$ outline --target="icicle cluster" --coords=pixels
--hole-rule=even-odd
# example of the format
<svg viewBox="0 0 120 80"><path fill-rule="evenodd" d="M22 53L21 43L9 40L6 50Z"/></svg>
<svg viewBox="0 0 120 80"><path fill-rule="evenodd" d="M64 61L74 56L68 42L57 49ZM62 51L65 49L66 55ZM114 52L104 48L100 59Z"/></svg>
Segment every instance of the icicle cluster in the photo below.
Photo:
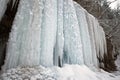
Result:
<svg viewBox="0 0 120 80"><path fill-rule="evenodd" d="M82 43L84 51L84 57L85 61L84 59L86 65L90 66L90 64L94 65L94 66L98 67L98 58L102 60L103 58L104 60L104 54L106 54L107 53L106 44L105 34L102 27L99 25L99 23L95 17L94 17L90 14L78 4L76 3L74 3L76 8L76 11L78 19L80 26L81 31L80 31L82 35L81 34L82 38ZM89 59L88 57L89 55Z"/></svg>
<svg viewBox="0 0 120 80"><path fill-rule="evenodd" d="M79 5L71 0L21 0L20 3L16 17L13 24L12 31L10 35L10 37L7 50L7 54L5 62L5 66L4 64L3 69L4 70L12 68L19 66L29 66L42 65L48 67L54 66L54 65L58 66L62 66L64 64L80 64L78 65L86 64L86 65L91 67L93 66L98 67L98 64L97 57L103 58L104 53L106 53L106 45L104 32L102 28L99 25L98 21L91 15L86 11Z"/></svg>

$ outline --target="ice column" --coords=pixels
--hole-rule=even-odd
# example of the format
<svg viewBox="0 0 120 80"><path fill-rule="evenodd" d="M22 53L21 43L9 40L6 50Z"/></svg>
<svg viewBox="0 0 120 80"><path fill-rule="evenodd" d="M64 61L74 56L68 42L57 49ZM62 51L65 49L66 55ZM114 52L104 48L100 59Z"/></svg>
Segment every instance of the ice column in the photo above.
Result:
<svg viewBox="0 0 120 80"><path fill-rule="evenodd" d="M98 62L96 50L95 40L95 36L93 24L94 22L93 23L94 17L93 16L86 12L86 16L88 24L88 26L90 37L92 48L91 46L92 50L92 59L94 66L98 68Z"/></svg>
<svg viewBox="0 0 120 80"><path fill-rule="evenodd" d="M73 4L73 1L71 0L64 0L64 41L65 39L64 43L65 41L64 46L64 60L63 58L64 63L75 64L82 64L84 63L83 56L82 46L80 33L79 28L79 26L76 14L75 8Z"/></svg>
<svg viewBox="0 0 120 80"><path fill-rule="evenodd" d="M41 29L41 51L40 60L40 64L46 66L53 66L53 55L55 43L56 37L57 22L57 0L43 0L44 5L44 9L42 15L43 13L42 21L43 19Z"/></svg>
<svg viewBox="0 0 120 80"><path fill-rule="evenodd" d="M92 51L91 47L93 47L91 45L90 38L88 30L88 24L86 19L85 10L79 5L78 4L79 7L76 6L76 11L79 23L80 33L80 35L82 38L83 51L84 57L84 61L87 66L93 66L92 55ZM89 57L88 58L88 56L89 56Z"/></svg>

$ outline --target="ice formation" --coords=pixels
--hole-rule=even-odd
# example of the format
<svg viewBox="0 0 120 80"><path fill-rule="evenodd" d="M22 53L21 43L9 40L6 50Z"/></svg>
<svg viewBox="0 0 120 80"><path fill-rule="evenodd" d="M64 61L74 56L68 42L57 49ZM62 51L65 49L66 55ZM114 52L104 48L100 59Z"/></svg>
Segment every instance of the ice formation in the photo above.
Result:
<svg viewBox="0 0 120 80"><path fill-rule="evenodd" d="M106 52L106 47L105 36L104 32L102 28L99 24L96 18L95 18L91 15L79 5L78 4L73 2L73 0L21 0L19 6L18 11L15 18L10 35L10 38L8 43L7 54L4 66L3 65L3 70L5 70L19 66L31 66L42 65L46 67L51 67L55 65L57 66L61 66L64 64L77 64L81 65L84 64L90 67L98 67L99 63L98 64L97 58L103 58L103 57Z"/></svg>
<svg viewBox="0 0 120 80"><path fill-rule="evenodd" d="M81 39L80 33L79 26L76 14L75 8L72 0L64 0L64 15L63 13L64 19L63 18L64 23L64 27L63 25L64 29L63 31L64 33L64 52L63 57L64 57L63 59L64 63L73 64L82 64L84 63L83 58L83 53Z"/></svg>
<svg viewBox="0 0 120 80"><path fill-rule="evenodd" d="M59 66L59 65L62 66L63 50L64 46L64 39L63 26L63 0L58 0L57 3L57 26L56 33L57 31L56 36L56 42L54 47L55 47L53 56L54 60L54 65ZM60 61L59 62L59 60L60 60Z"/></svg>
<svg viewBox="0 0 120 80"><path fill-rule="evenodd" d="M82 7L78 5L79 6L74 5L76 6L76 10L77 16L79 23L80 35L82 38L83 52L84 60L85 64L89 66L92 65L93 61L92 60L92 46L90 40L89 30L88 27L89 27L86 16L85 11ZM88 57L89 55L89 59ZM92 21L92 18L91 19ZM91 34L91 33L90 32L90 34Z"/></svg>
<svg viewBox="0 0 120 80"><path fill-rule="evenodd" d="M7 7L8 0L0 0L0 21Z"/></svg>

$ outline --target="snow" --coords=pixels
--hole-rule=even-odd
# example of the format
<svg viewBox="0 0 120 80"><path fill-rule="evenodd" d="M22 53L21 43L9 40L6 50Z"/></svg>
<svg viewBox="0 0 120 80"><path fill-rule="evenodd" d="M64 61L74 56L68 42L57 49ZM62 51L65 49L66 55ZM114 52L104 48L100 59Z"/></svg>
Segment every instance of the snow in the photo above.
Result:
<svg viewBox="0 0 120 80"><path fill-rule="evenodd" d="M50 1L46 0L42 0L45 1L42 3L44 3L43 7L44 6L42 19L41 32L41 39L40 37L41 41L41 45L40 49L41 47L41 52L39 53L40 55L40 64L48 67L53 66L53 55L55 43L56 37L57 22L57 1L55 0L48 0Z"/></svg>
<svg viewBox="0 0 120 80"><path fill-rule="evenodd" d="M82 66L76 65L70 65L72 66L67 65L62 68L58 68L56 72L58 72L58 80L98 80L95 73L90 70L90 69L83 65Z"/></svg>
<svg viewBox="0 0 120 80"><path fill-rule="evenodd" d="M113 74L106 72L102 70L94 71L94 72L84 65L64 65L62 68L58 67L47 68L41 66L33 67L20 67L8 70L0 76L0 79L3 80L21 80L25 79L30 80L119 80L120 78L120 76L116 76Z"/></svg>
<svg viewBox="0 0 120 80"><path fill-rule="evenodd" d="M15 69L11 69L9 70L5 73L1 75L0 80L56 80L54 76L55 75L52 71L51 69L48 69L41 66L37 66L39 67L19 67Z"/></svg>
<svg viewBox="0 0 120 80"><path fill-rule="evenodd" d="M90 37L88 29L89 26L87 20L86 16L85 11L80 5L76 4L75 3L77 16L79 22L80 34L81 38L82 36L81 40L82 38L83 51L84 61L87 66L92 66L93 65L92 56L93 56L92 53L92 47L90 39ZM96 54L95 52L94 54ZM89 59L88 57L89 55ZM92 21L92 18L91 19Z"/></svg>

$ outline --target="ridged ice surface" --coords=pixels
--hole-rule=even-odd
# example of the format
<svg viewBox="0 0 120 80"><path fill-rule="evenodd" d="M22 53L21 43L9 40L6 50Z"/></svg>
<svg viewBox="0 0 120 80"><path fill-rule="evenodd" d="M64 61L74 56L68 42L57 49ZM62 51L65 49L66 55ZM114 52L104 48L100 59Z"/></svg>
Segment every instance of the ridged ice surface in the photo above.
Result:
<svg viewBox="0 0 120 80"><path fill-rule="evenodd" d="M84 64L90 67L95 66L93 67L98 67L98 64L97 57L102 58L103 58L104 53L106 53L106 46L105 35L103 30L96 19L80 6L76 3L74 4L73 0L21 0L20 3L12 28L12 32L10 34L9 43L8 41L7 55L3 69L4 70L12 68L19 66L31 66L42 65L47 67L51 67L55 65L57 66L61 66L65 64L78 64L80 65Z"/></svg>
<svg viewBox="0 0 120 80"><path fill-rule="evenodd" d="M78 5L78 8L76 5L76 10L77 16L79 23L80 35L82 38L83 52L84 60L85 64L89 66L90 64L91 66L93 62L92 61L92 46L90 40L89 30L88 27L89 27L86 16L85 11L82 7ZM89 55L89 59L88 57Z"/></svg>
<svg viewBox="0 0 120 80"><path fill-rule="evenodd" d="M63 18L64 17L63 14L63 2L65 1L61 0L58 0L57 3L57 23L56 36L56 40L55 44L54 48L55 46L53 57L54 61L54 65L58 66L59 65L63 66L62 65L63 52L64 48L63 50L64 46L64 35L63 30L64 26L63 28L64 23ZM60 63L59 61L60 59ZM58 61L58 59L59 59L59 60Z"/></svg>
<svg viewBox="0 0 120 80"><path fill-rule="evenodd" d="M63 29L64 35L64 43L65 41L64 46L64 55L63 53L64 58L63 59L65 63L72 64L83 64L83 52L82 48L81 37L80 33L79 26L76 13L74 5L72 0L65 0L64 3L64 21L63 19L64 23L64 31Z"/></svg>

